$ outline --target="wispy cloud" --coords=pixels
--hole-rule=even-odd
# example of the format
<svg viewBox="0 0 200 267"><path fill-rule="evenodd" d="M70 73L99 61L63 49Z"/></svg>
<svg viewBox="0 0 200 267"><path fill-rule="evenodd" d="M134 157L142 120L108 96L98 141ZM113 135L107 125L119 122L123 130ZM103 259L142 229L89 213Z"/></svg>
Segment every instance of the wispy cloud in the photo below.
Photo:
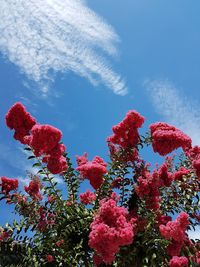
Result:
<svg viewBox="0 0 200 267"><path fill-rule="evenodd" d="M30 78L40 84L44 94L48 91L48 82L53 79L55 73L71 71L90 80L94 85L101 81L107 86L112 89L114 93L124 95L127 90L124 82L118 74L114 72L107 61L106 57L117 53L116 48L116 44L118 37L112 27L105 22L87 6L84 0L8 0L1 1L0 10L0 30L1 34L0 39L0 51L14 63Z"/></svg>
<svg viewBox="0 0 200 267"><path fill-rule="evenodd" d="M196 239L200 239L200 226L196 226L195 229L195 231L191 230L188 231L189 238L195 240Z"/></svg>
<svg viewBox="0 0 200 267"><path fill-rule="evenodd" d="M159 80L161 81L155 80L151 81L147 80L144 84L150 98L155 109L167 122L172 124L176 126L189 135L192 139L194 145L200 145L200 108L194 100L190 99L181 93L179 89L176 88L173 84L166 80Z"/></svg>

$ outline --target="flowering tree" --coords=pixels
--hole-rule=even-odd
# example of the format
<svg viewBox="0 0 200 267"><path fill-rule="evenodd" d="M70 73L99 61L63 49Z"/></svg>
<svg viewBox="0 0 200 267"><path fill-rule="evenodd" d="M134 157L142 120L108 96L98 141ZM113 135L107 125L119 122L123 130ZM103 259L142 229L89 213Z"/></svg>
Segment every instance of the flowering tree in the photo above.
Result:
<svg viewBox="0 0 200 267"><path fill-rule="evenodd" d="M40 124L29 114L21 103L15 103L6 115L6 123L9 128L14 131L14 138L25 145L25 150L29 153L28 160L33 160L33 166L37 171L36 175L30 174L30 184L25 186L23 192L18 189L19 180L14 178L1 177L1 200L5 200L9 205L13 204L20 219L6 225L0 229L0 266L113 266L128 267L162 266L179 267L200 265L200 240L190 240L186 230L193 229L200 223L199 195L200 187L200 146L193 147L190 137L171 125L161 122L150 125L150 132L143 136L139 135L138 129L142 127L145 118L135 111L129 111L123 121L113 127L113 135L107 138L110 160L108 164L97 155L90 161L86 153L81 156L77 156L77 165L74 169L64 146L61 142L62 135L61 131L49 125ZM154 167L141 157L140 151L151 144L154 152L164 157L161 165ZM79 188L86 178L94 190L88 190L80 195ZM55 178L59 174L65 185L64 189L60 190ZM178 155L167 155L178 148Z"/></svg>

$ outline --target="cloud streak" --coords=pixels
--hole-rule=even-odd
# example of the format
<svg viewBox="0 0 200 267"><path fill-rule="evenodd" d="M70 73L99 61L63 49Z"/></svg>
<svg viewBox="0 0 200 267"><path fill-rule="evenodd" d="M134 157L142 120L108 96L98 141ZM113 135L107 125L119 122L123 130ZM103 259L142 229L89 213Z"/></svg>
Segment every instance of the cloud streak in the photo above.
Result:
<svg viewBox="0 0 200 267"><path fill-rule="evenodd" d="M152 81L146 81L144 84L150 98L155 109L167 122L172 124L176 126L186 133L191 137L193 141L193 145L200 145L200 108L195 101L187 98L176 88L173 84L166 80L154 80Z"/></svg>
<svg viewBox="0 0 200 267"><path fill-rule="evenodd" d="M85 0L8 0L6 1L0 0L0 30L1 34L0 39L0 52L20 68L23 73L36 82L40 84L44 94L48 91L48 82L52 80L55 73L60 72L64 73L71 71L87 79L94 84L101 82L113 90L114 93L124 95L127 91L125 84L119 75L113 71L106 57L117 53L116 44L118 37L112 27L103 21L104 20L86 6Z"/></svg>

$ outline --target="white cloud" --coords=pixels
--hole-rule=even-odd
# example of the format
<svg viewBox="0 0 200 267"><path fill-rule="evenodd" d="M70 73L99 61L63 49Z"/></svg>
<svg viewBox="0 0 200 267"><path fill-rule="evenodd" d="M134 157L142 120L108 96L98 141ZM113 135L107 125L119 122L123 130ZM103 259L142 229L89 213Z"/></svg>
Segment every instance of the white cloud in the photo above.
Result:
<svg viewBox="0 0 200 267"><path fill-rule="evenodd" d="M196 226L195 228L195 232L194 230L189 230L188 232L189 238L195 240L196 239L200 239L200 226Z"/></svg>
<svg viewBox="0 0 200 267"><path fill-rule="evenodd" d="M114 55L117 53L115 44L119 39L112 27L103 21L104 20L86 6L85 1L81 0L0 0L0 30L1 34L0 39L0 51L21 69L27 76L40 84L44 94L48 92L48 82L52 80L55 73L71 71L90 80L94 85L101 81L107 86L112 89L114 93L124 95L127 90L124 82L119 75L112 70L106 59L106 55Z"/></svg>
<svg viewBox="0 0 200 267"><path fill-rule="evenodd" d="M152 81L146 81L144 84L148 92L150 98L156 111L169 123L174 125L183 131L191 137L194 145L200 145L200 108L194 100L189 99L180 92L173 84L166 80L162 81L154 80Z"/></svg>

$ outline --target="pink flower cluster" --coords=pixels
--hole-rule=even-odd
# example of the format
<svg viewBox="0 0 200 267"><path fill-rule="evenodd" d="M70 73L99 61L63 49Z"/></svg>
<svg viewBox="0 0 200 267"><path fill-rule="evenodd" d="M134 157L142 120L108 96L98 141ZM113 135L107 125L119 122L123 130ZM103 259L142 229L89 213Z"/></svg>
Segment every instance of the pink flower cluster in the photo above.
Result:
<svg viewBox="0 0 200 267"><path fill-rule="evenodd" d="M17 140L24 144L26 144L25 137L30 135L29 134L29 133L32 128L36 123L36 120L27 112L25 108L21 103L17 102L11 107L6 116L6 123L9 128L15 130L14 137Z"/></svg>
<svg viewBox="0 0 200 267"><path fill-rule="evenodd" d="M181 166L175 173L174 171L173 177L174 175L174 180L179 180L180 182L183 178L183 176L187 176L190 172L191 171L185 168L186 167Z"/></svg>
<svg viewBox="0 0 200 267"><path fill-rule="evenodd" d="M112 128L114 134L111 136L107 138L107 141L111 143L116 144L123 148L132 148L136 146L138 144L139 140L138 128L140 128L144 122L144 117L142 116L137 112L133 110L132 110L127 113L125 118L117 125Z"/></svg>
<svg viewBox="0 0 200 267"><path fill-rule="evenodd" d="M43 197L42 196L40 192L41 184L39 180L40 179L34 179L30 181L29 185L24 187L25 191L34 199L32 200L42 200Z"/></svg>
<svg viewBox="0 0 200 267"><path fill-rule="evenodd" d="M86 204L84 205L90 204L96 199L96 195L92 192L88 190L84 193L80 194L80 199L81 203Z"/></svg>
<svg viewBox="0 0 200 267"><path fill-rule="evenodd" d="M5 177L1 177L1 184L0 184L2 188L2 193L6 195L7 195L11 192L9 191L16 190L18 187L18 179L14 179Z"/></svg>
<svg viewBox="0 0 200 267"><path fill-rule="evenodd" d="M186 239L186 234L185 232L187 228L189 225L189 217L187 213L183 212L179 214L175 221L170 221L165 225L160 225L159 228L161 236L162 236L166 239L171 241L171 242L170 246L169 244L167 250L169 255L172 256L178 256L180 253L181 249L184 244L184 242Z"/></svg>
<svg viewBox="0 0 200 267"><path fill-rule="evenodd" d="M159 206L160 195L159 188L163 186L170 186L172 182L173 178L172 174L168 172L168 168L166 164L164 164L157 170L156 170L151 174L148 170L144 170L142 174L137 180L137 184L135 188L135 190L137 194L141 199L145 199L146 204L147 208L155 210L158 210L160 205Z"/></svg>
<svg viewBox="0 0 200 267"><path fill-rule="evenodd" d="M103 159L98 156L95 156L92 161L88 161L86 152L83 156L79 156L75 157L77 158L78 167L75 169L78 170L83 178L88 179L95 190L97 190L102 185L103 181L103 175L107 173L107 168L106 170L107 165L104 161Z"/></svg>
<svg viewBox="0 0 200 267"><path fill-rule="evenodd" d="M15 139L19 140L21 143L29 145L33 150L36 156L43 156L43 162L47 163L47 167L52 174L58 174L63 172L67 170L67 165L66 158L62 155L65 151L65 146L59 143L61 139L62 135L61 131L56 128L49 125L44 125L36 124L36 120L26 111L24 106L20 103L17 103L11 107L6 116L6 122L8 127L15 130L15 136L14 134Z"/></svg>
<svg viewBox="0 0 200 267"><path fill-rule="evenodd" d="M169 267L187 267L188 265L188 259L186 257L182 256L183 257L174 256L173 257L170 261L169 263Z"/></svg>
<svg viewBox="0 0 200 267"><path fill-rule="evenodd" d="M129 245L133 242L135 223L137 219L133 218L129 221L127 217L129 212L123 207L118 207L115 199L110 199L108 200L102 200L101 203L100 208L93 221L90 227L91 231L89 235L89 246L95 250L95 264L97 265L103 262L107 264L111 264L115 259L115 255L119 250L121 246Z"/></svg>
<svg viewBox="0 0 200 267"><path fill-rule="evenodd" d="M180 147L185 151L191 148L191 142L192 144L191 138L178 129L166 123L160 122L149 125L152 139L152 144L154 152L158 152L160 155L164 156L171 152Z"/></svg>

